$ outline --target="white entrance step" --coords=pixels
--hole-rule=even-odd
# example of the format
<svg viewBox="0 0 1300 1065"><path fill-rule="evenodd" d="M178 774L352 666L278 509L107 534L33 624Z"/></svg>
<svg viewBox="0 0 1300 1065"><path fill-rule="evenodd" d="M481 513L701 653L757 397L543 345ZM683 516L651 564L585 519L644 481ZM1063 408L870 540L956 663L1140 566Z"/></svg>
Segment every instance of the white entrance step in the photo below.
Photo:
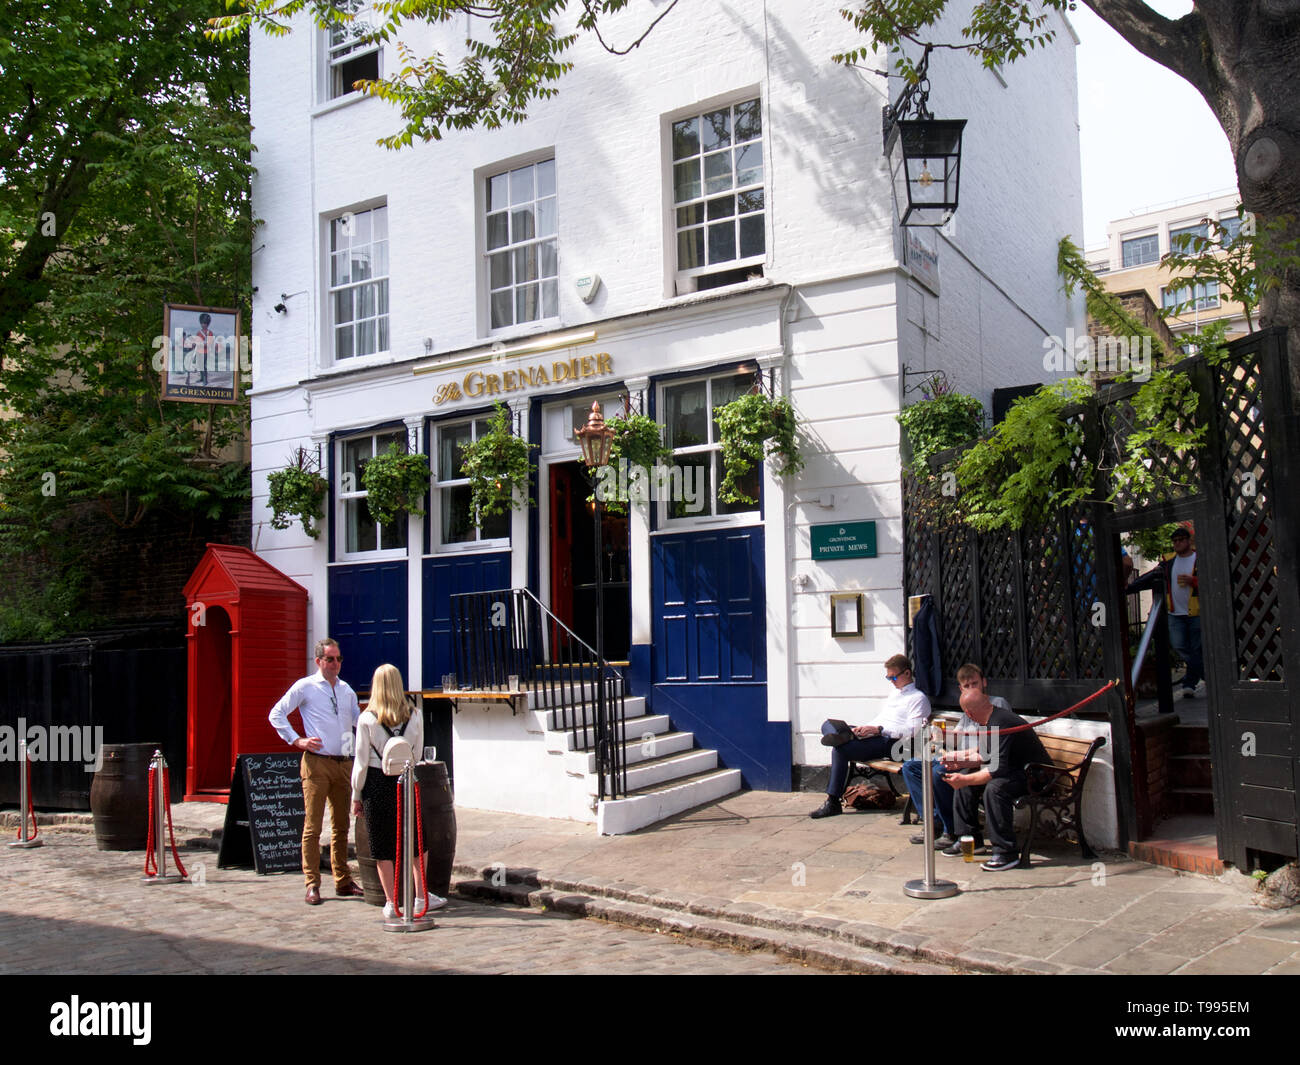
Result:
<svg viewBox="0 0 1300 1065"><path fill-rule="evenodd" d="M650 786L629 795L625 798L600 802L597 811L597 827L601 835L626 834L692 808L737 792L741 789L741 772L737 769L717 769Z"/></svg>

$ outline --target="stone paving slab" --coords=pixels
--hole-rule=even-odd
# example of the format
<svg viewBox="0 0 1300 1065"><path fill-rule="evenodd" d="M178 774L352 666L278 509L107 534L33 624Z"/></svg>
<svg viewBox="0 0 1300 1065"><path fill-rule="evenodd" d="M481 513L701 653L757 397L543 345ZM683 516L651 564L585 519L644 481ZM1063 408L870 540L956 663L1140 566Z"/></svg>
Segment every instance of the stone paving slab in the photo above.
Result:
<svg viewBox="0 0 1300 1065"><path fill-rule="evenodd" d="M972 971L1139 973L1295 971L1300 951L1300 912L1267 910L1252 904L1254 882L1233 870L1216 879L1145 865L1113 851L1086 862L1073 847L1051 844L1034 853L1032 867L987 874L976 865L935 855L936 876L956 881L962 892L952 899L922 901L904 895L903 883L923 876L922 849L907 842L917 828L899 824L898 811L857 812L812 822L816 795L747 791L728 797L627 836L599 837L591 825L458 808L457 876L473 882L496 864L536 889L654 908L658 912L745 924L779 934L811 935L892 957ZM184 804L173 809L179 837L210 841L225 819L223 805ZM527 904L530 890L509 895Z"/></svg>

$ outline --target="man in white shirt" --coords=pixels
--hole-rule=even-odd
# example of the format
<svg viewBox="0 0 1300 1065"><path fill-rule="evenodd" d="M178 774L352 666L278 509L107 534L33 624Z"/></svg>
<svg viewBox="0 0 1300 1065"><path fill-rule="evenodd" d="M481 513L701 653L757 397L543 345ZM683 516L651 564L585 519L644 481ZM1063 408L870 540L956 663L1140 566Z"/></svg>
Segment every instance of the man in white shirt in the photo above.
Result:
<svg viewBox="0 0 1300 1065"><path fill-rule="evenodd" d="M351 794L350 774L354 751L354 732L360 713L355 691L339 677L342 658L337 642L327 637L315 643L314 654L318 672L295 683L270 711L269 721L288 745L303 752L300 773L304 792L305 814L301 849L308 905L320 905L320 840L325 804L329 802L331 823L331 866L337 895L345 897L364 894L351 878L347 862L348 824ZM307 736L299 736L287 717L296 708L300 713Z"/></svg>
<svg viewBox="0 0 1300 1065"><path fill-rule="evenodd" d="M872 722L866 725L843 729L840 722L828 721L822 725L823 744L833 747L831 772L826 802L810 814L814 820L842 813L841 798L844 791L850 762L890 757L894 744L900 739L911 736L927 722L930 712L929 699L915 686L911 661L900 653L888 659L885 664L885 675L894 690Z"/></svg>

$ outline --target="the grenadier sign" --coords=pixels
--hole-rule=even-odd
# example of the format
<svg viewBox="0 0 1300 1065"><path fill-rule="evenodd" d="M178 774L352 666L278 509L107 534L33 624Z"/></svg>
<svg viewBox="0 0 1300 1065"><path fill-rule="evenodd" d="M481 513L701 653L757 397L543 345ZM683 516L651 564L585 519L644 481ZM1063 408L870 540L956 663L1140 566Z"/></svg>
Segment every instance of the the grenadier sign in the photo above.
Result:
<svg viewBox="0 0 1300 1065"><path fill-rule="evenodd" d="M612 356L603 352L597 354L584 356L498 372L487 372L477 369L471 370L459 381L452 381L439 386L433 401L438 405L463 399L512 393L582 380L591 377L613 374Z"/></svg>

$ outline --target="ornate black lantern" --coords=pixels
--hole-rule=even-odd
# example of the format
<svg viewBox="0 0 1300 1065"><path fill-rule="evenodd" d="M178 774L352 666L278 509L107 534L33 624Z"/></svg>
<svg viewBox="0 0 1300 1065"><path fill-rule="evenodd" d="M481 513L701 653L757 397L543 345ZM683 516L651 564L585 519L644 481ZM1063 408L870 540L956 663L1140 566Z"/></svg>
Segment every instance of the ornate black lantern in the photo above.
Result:
<svg viewBox="0 0 1300 1065"><path fill-rule="evenodd" d="M897 213L901 226L934 227L945 225L958 206L961 142L966 120L936 120L927 107L929 86L927 74L929 50L928 46L917 68L917 80L906 88L896 105L884 109L884 137ZM914 107L915 118L905 117Z"/></svg>

